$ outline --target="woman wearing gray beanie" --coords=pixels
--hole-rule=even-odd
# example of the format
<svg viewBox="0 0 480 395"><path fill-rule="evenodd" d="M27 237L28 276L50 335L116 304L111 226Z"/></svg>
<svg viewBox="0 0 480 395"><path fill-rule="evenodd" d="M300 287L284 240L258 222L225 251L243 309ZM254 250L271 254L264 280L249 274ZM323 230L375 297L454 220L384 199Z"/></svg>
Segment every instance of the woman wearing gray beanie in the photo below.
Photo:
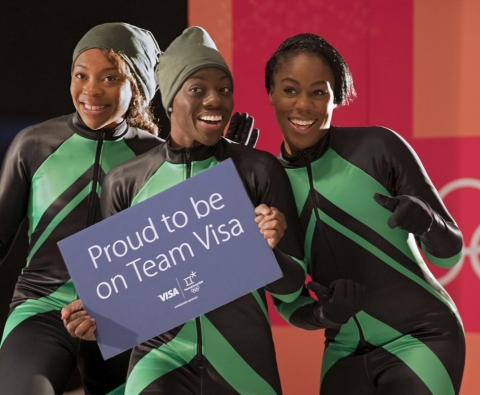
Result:
<svg viewBox="0 0 480 395"><path fill-rule="evenodd" d="M233 82L230 70L206 31L198 27L192 27L185 30L160 57L156 75L162 95L163 104L171 119L171 132L167 141L145 154L117 167L105 179L101 201L102 211L107 217L129 207L132 201L139 202L228 158L233 159L257 215L260 230L272 249L284 274L283 278L143 343L133 349L126 389L126 394L281 394L281 388L267 311L265 289L281 300L290 301L298 296L305 278L301 240L297 236L299 227L292 191L284 170L272 154L227 141L221 136L233 110ZM140 168L143 177L138 177Z"/></svg>
<svg viewBox="0 0 480 395"><path fill-rule="evenodd" d="M281 394L281 389L270 325L268 319L265 290L274 294L281 301L291 301L297 297L302 287L305 277L298 219L294 208L293 193L285 173L276 158L269 154L222 138L222 134L233 110L233 80L229 69L207 32L199 27L192 27L185 30L160 57L156 75L162 94L163 104L171 119L171 131L167 141L145 154L119 166L106 177L103 187L101 203L103 215L110 216L129 207L132 201L140 202L228 158L233 160L255 209L260 230L272 249L285 277L141 344L133 349L125 394ZM94 322L83 313L75 313L67 323L70 332L94 339ZM235 128L234 133L242 134L242 128Z"/></svg>
<svg viewBox="0 0 480 395"><path fill-rule="evenodd" d="M92 28L80 41L74 51L72 68L71 93L76 112L26 128L17 135L7 152L0 175L0 261L6 256L24 217L28 216L29 230L29 252L27 264L17 282L11 305L11 310L4 330L0 352L0 393L12 395L39 394L62 394L75 367L78 366L86 394L123 394L129 353L104 361L95 342L89 342L70 336L62 323L61 309L78 297L57 246L58 241L91 225L100 220L99 195L104 176L113 167L153 148L162 141L156 137L157 129L147 108L156 88L154 71L160 51L157 44L150 32L125 23L107 23Z"/></svg>

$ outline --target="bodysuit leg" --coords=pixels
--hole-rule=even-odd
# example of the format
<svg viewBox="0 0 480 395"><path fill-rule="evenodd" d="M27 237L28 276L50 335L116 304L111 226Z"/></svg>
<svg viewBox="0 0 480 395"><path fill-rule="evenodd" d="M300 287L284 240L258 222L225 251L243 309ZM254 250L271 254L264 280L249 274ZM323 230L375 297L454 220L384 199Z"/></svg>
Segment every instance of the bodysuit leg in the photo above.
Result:
<svg viewBox="0 0 480 395"><path fill-rule="evenodd" d="M0 349L0 394L19 395L62 395L75 368L78 365L86 395L123 395L125 384L129 358L129 352L124 353L105 361L100 352L97 343L84 341L71 337L64 327L59 311L55 310L45 313L37 313L22 321L13 328L5 339ZM10 315L9 320L15 320L15 312Z"/></svg>
<svg viewBox="0 0 480 395"><path fill-rule="evenodd" d="M433 337L420 342L416 339L410 342L401 342L406 345L398 348L391 344L361 353L354 353L339 359L330 367L322 379L321 388L321 395L345 394L372 395L402 395L406 394L425 395L458 395L462 378L465 349L463 343ZM430 349L443 346L448 360L441 361Z"/></svg>
<svg viewBox="0 0 480 395"><path fill-rule="evenodd" d="M0 393L12 395L62 395L76 364L76 359L74 354L75 346L75 340L64 330L62 322L50 312L38 314L28 318L13 328L4 341L0 349Z"/></svg>

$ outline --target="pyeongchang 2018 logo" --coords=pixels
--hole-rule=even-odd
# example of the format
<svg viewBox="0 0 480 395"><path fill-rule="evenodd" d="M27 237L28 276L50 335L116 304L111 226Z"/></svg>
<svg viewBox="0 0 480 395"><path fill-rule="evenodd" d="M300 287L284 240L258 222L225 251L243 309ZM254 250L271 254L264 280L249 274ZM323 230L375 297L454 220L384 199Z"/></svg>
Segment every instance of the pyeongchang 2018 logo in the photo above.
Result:
<svg viewBox="0 0 480 395"><path fill-rule="evenodd" d="M455 279L463 267L466 258L468 255L473 270L480 279L480 261L479 257L480 253L480 226L478 226L471 237L471 238L468 244L464 234L464 242L463 253L460 261L444 275L436 279L443 285L447 285ZM443 200L452 192L465 188L471 188L480 190L480 180L473 178L462 178L450 182L444 186L438 191L442 199Z"/></svg>
<svg viewBox="0 0 480 395"><path fill-rule="evenodd" d="M192 271L187 277L183 278L183 282L176 277L176 281L178 286L171 289L165 291L158 296L162 302L169 300L176 297L177 295L181 296L181 301L183 298L183 301L174 306L177 308L186 305L186 304L198 299L198 295L191 297L188 293L195 294L200 291L200 287L203 283L203 280L197 280L197 273Z"/></svg>

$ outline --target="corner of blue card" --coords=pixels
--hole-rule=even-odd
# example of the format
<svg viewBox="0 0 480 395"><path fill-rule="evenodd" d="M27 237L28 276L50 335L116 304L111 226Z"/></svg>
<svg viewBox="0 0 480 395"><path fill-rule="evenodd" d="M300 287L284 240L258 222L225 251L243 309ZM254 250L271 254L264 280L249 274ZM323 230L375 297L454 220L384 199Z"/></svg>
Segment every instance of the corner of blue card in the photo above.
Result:
<svg viewBox="0 0 480 395"><path fill-rule="evenodd" d="M254 208L245 190L232 160L228 159L148 199L63 240L58 245L78 294L88 314L97 321L96 337L103 357L107 359L210 311L226 304L282 277L282 273L269 245L260 233L255 218Z"/></svg>

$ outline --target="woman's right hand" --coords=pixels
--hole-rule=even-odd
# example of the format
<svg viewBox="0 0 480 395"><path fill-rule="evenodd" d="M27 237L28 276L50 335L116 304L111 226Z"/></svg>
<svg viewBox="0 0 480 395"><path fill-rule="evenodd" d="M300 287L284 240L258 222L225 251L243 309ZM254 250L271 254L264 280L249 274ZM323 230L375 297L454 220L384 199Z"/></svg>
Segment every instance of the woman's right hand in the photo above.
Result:
<svg viewBox="0 0 480 395"><path fill-rule="evenodd" d="M61 318L67 330L72 337L77 337L83 340L87 340L91 341L96 340L94 332L96 329L96 324L94 319L90 317L84 309L81 300L77 299L66 306L61 311Z"/></svg>
<svg viewBox="0 0 480 395"><path fill-rule="evenodd" d="M333 281L329 288L315 282L311 282L307 284L307 288L314 292L318 298L318 303L315 307L315 313L320 319L325 318L333 323L342 324L346 323L349 319L362 310L363 306L363 289L359 284L347 279L340 279Z"/></svg>

